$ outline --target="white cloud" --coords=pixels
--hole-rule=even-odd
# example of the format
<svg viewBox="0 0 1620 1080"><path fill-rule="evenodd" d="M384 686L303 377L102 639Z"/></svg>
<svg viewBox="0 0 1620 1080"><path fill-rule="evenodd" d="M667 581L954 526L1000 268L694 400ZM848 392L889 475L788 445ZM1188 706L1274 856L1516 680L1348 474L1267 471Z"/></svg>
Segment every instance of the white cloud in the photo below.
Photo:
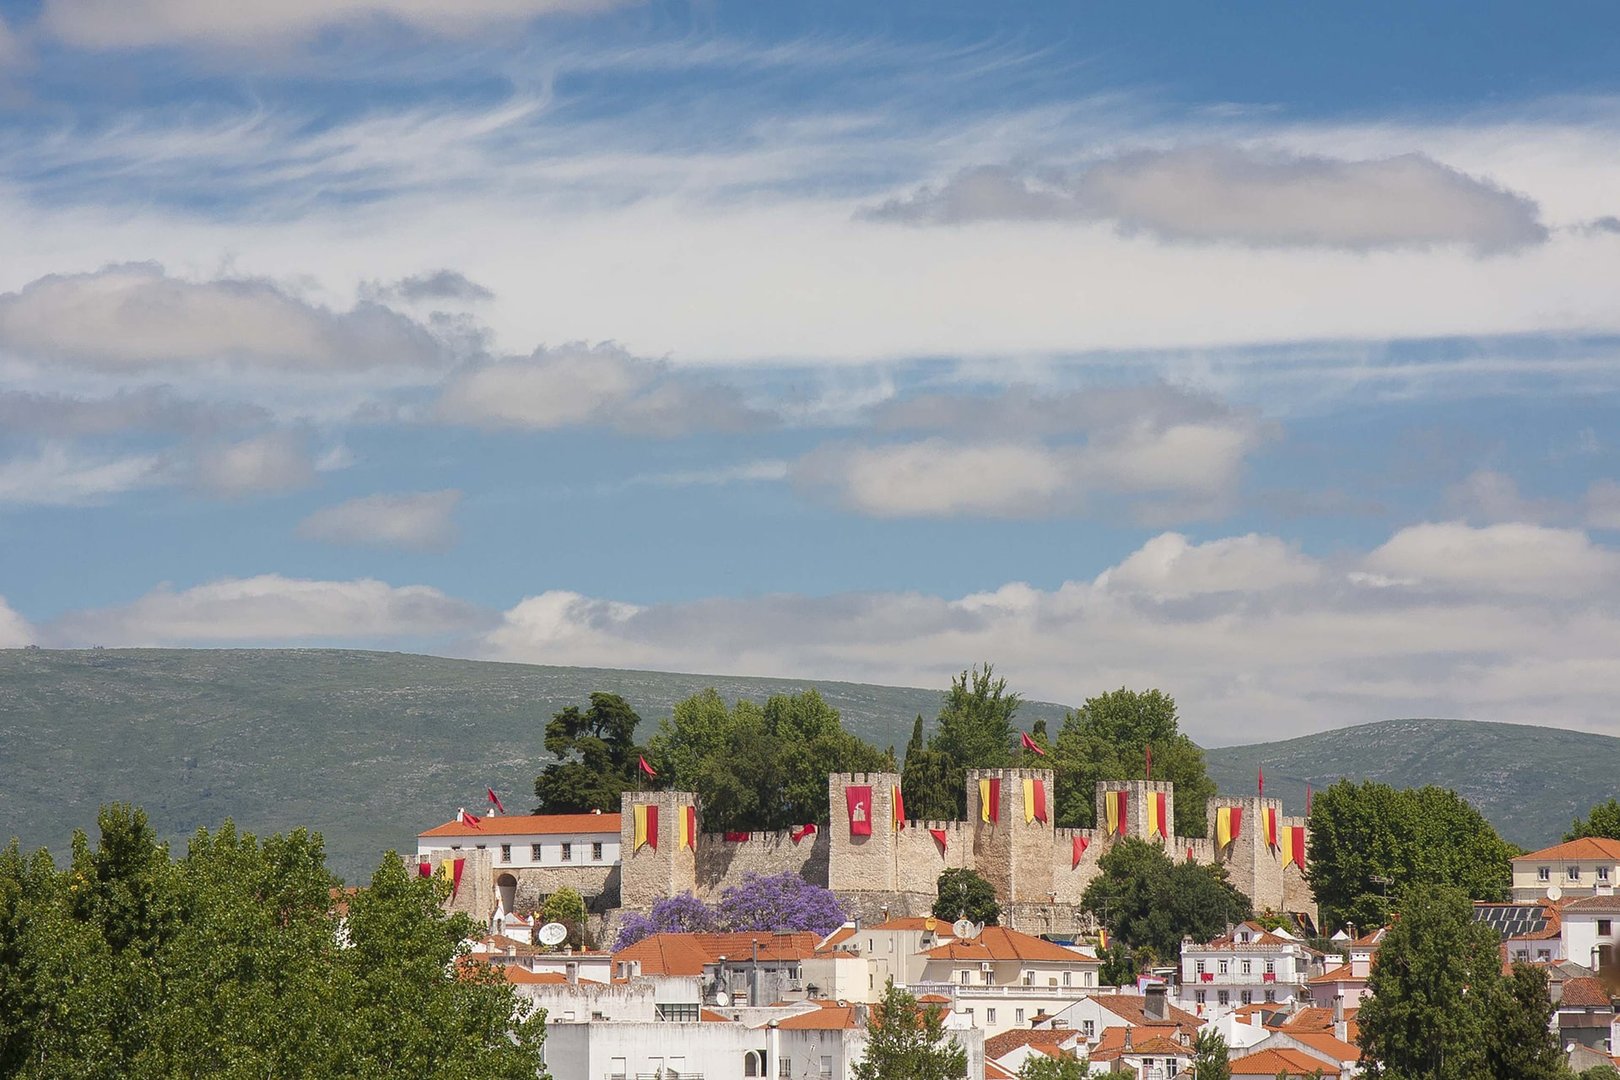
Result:
<svg viewBox="0 0 1620 1080"><path fill-rule="evenodd" d="M166 483L169 463L157 455L89 456L66 444L51 442L43 445L35 455L0 460L0 504L59 506L77 506L101 503L113 496Z"/></svg>
<svg viewBox="0 0 1620 1080"><path fill-rule="evenodd" d="M1591 484L1584 499L1586 520L1589 527L1606 530L1620 530L1620 485L1611 480L1601 480Z"/></svg>
<svg viewBox="0 0 1620 1080"><path fill-rule="evenodd" d="M395 301L411 304L427 304L443 302L475 303L494 299L493 292L456 271L440 269L406 277L386 284L368 283L360 289L362 296L387 302Z"/></svg>
<svg viewBox="0 0 1620 1080"><path fill-rule="evenodd" d="M111 49L179 43L248 46L309 37L324 29L387 20L430 33L459 36L491 26L546 15L599 10L626 0L464 0L449 7L435 0L279 0L275 2L197 3L192 0L45 0L41 22L51 33L76 46Z"/></svg>
<svg viewBox="0 0 1620 1080"><path fill-rule="evenodd" d="M229 498L294 490L309 485L315 478L316 468L304 438L292 432L277 431L233 443L206 448L198 454L195 464L195 482L202 489L217 496Z"/></svg>
<svg viewBox="0 0 1620 1080"><path fill-rule="evenodd" d="M1620 554L1594 544L1582 531L1518 523L1504 523L1475 528L1460 522L1418 524L1401 530L1363 560L1365 570L1393 579L1411 581L1423 587L1462 590L1477 593L1517 593L1578 597L1620 581Z"/></svg>
<svg viewBox="0 0 1620 1080"><path fill-rule="evenodd" d="M376 580L322 581L263 575L249 578L229 578L181 590L162 585L127 605L75 612L52 622L47 628L53 641L65 644L97 644L133 646L194 645L247 642L356 641L381 638L429 637L463 633L487 624L481 609L426 586L394 587Z"/></svg>
<svg viewBox="0 0 1620 1080"><path fill-rule="evenodd" d="M667 364L637 358L616 345L573 343L553 349L539 348L531 357L484 364L458 373L445 385L435 410L441 421L484 427L544 430L585 425L611 427L625 434L671 436L706 430L735 431L761 427L770 418L742 403L735 390L725 386L695 383L670 371Z"/></svg>
<svg viewBox="0 0 1620 1080"><path fill-rule="evenodd" d="M183 398L167 387L143 387L94 398L21 391L0 391L0 431L56 437L94 436L131 432L190 434L211 434L228 429L260 425L270 417L261 407L237 403L219 403Z"/></svg>
<svg viewBox="0 0 1620 1080"><path fill-rule="evenodd" d="M1550 529L1528 538L1544 544L1549 573L1539 589L1502 591L1493 580L1471 577L1447 591L1352 585L1275 537L1243 536L1194 545L1177 536L1156 538L1093 581L1071 581L1049 590L1015 582L989 592L950 597L905 593L865 593L815 597L787 595L640 605L561 592L546 592L517 603L481 641L478 655L514 661L865 680L900 685L941 685L965 664L991 657L1022 693L1068 703L1116 686L1158 686L1176 697L1191 733L1209 743L1244 742L1396 716L1455 716L1620 731L1613 719L1612 699L1620 690L1620 594L1613 576L1595 580L1578 566L1554 581L1568 544Z"/></svg>
<svg viewBox="0 0 1620 1080"><path fill-rule="evenodd" d="M1143 231L1168 240L1229 241L1265 247L1316 246L1363 249L1458 244L1483 252L1505 251L1545 242L1548 236L1534 201L1415 153L1365 162L1252 151L1234 147L1205 146L1134 152L1096 163L1075 177L1041 181L1001 167L966 169L942 185L877 207L869 217L919 223L959 224L990 220L1111 221L1125 231Z"/></svg>
<svg viewBox="0 0 1620 1080"><path fill-rule="evenodd" d="M1095 584L1101 589L1126 593L1137 592L1159 599L1173 600L1214 593L1254 593L1282 587L1311 584L1320 578L1321 569L1317 561L1300 553L1297 548L1275 537L1254 534L1194 544L1180 533L1165 533L1151 539L1129 557L1098 577Z"/></svg>
<svg viewBox="0 0 1620 1080"><path fill-rule="evenodd" d="M332 372L436 365L443 359L441 347L425 329L389 309L364 302L345 314L310 304L263 280L228 279L194 282L171 277L156 263L129 263L90 273L48 275L0 297L0 349L23 357L104 372L131 373L202 366L257 367L305 372Z"/></svg>
<svg viewBox="0 0 1620 1080"><path fill-rule="evenodd" d="M0 648L19 648L35 642L36 638L34 629L27 620L9 606L4 596L0 596Z"/></svg>
<svg viewBox="0 0 1620 1080"><path fill-rule="evenodd" d="M1527 498L1521 494L1518 484L1512 477L1494 470L1482 469L1474 472L1445 491L1445 502L1448 507L1468 519L1488 524L1506 522L1544 523L1564 515L1564 510L1555 500Z"/></svg>
<svg viewBox="0 0 1620 1080"><path fill-rule="evenodd" d="M357 498L318 510L304 519L298 527L299 536L338 544L424 551L443 551L453 546L458 536L452 516L462 497L458 490L393 495L383 494Z"/></svg>

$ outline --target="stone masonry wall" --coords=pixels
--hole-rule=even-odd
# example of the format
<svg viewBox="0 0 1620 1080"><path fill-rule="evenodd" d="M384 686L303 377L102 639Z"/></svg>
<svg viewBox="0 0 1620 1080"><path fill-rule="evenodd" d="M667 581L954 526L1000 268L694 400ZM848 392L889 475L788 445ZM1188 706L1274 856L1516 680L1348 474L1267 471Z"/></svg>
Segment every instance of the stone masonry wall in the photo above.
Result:
<svg viewBox="0 0 1620 1080"><path fill-rule="evenodd" d="M789 832L752 832L748 841L725 841L723 834L709 833L699 835L696 864L696 894L707 901L717 899L724 889L739 883L750 873L768 876L787 872L797 874L810 883L827 886L830 838L828 830L817 827L818 831L794 844Z"/></svg>
<svg viewBox="0 0 1620 1080"><path fill-rule="evenodd" d="M680 841L681 809L695 805L695 795L688 792L660 791L626 791L621 798L621 850L620 906L627 909L647 910L661 898L695 890L696 885L696 850L682 846ZM656 847L648 843L636 851L634 843L635 806L642 804L658 807L658 831Z"/></svg>

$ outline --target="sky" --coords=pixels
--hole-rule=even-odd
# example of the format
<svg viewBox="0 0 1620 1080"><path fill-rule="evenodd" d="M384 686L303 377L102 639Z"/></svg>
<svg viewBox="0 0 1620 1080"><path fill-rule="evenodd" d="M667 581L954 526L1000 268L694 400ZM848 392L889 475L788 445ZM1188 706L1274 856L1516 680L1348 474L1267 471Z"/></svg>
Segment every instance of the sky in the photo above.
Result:
<svg viewBox="0 0 1620 1080"><path fill-rule="evenodd" d="M1394 717L1458 716L1620 733L1620 13L1608 4L1161 5L434 0L0 0L0 646L348 646L500 660L940 686L985 661L1028 697L1072 703L1123 685L1172 693L1187 731L1207 745L1256 741Z"/></svg>

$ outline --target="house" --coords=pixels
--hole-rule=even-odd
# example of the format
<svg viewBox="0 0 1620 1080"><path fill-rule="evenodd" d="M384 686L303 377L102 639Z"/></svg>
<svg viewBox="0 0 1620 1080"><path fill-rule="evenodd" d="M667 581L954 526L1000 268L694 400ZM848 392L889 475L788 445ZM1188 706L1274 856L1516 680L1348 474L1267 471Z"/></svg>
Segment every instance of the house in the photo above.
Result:
<svg viewBox="0 0 1620 1080"><path fill-rule="evenodd" d="M801 967L816 954L821 939L814 933L733 932L729 933L664 933L651 935L613 955L613 969L615 978L664 975L701 976L705 981L704 1000L711 1004L760 1007L773 1002L796 999L802 1001L809 998Z"/></svg>
<svg viewBox="0 0 1620 1080"><path fill-rule="evenodd" d="M488 884L502 912L537 908L542 898L564 886L575 888L590 904L606 894L617 903L615 868L620 864L620 815L616 813L537 815L495 815L493 811L481 818L460 811L456 818L418 834L418 862L435 864L469 850L488 853L490 882L473 882L472 895ZM492 903L475 914L481 921L496 905ZM482 868L482 858L471 863Z"/></svg>
<svg viewBox="0 0 1620 1080"><path fill-rule="evenodd" d="M1559 937L1563 955L1559 958L1587 967L1595 972L1620 968L1620 913L1620 896L1612 894L1598 894L1566 901L1558 911Z"/></svg>
<svg viewBox="0 0 1620 1080"><path fill-rule="evenodd" d="M1127 1025L1109 1028L1096 1045L1090 1048L1088 1060L1094 1069L1133 1076L1141 1080L1168 1080L1177 1075L1191 1063L1193 1055L1192 1043L1195 1035L1180 1027L1169 1033L1151 1028L1138 1030Z"/></svg>
<svg viewBox="0 0 1620 1080"><path fill-rule="evenodd" d="M806 963L805 980L825 988L826 996L868 1002L880 1000L888 980L892 978L897 986L909 986L925 981L925 969L929 961L928 951L954 938L951 924L931 917L891 918L867 927L853 921L836 930L823 942L814 959ZM860 957L859 967L837 962L848 956Z"/></svg>
<svg viewBox="0 0 1620 1080"><path fill-rule="evenodd" d="M1246 1053L1241 1057L1234 1056L1230 1063L1230 1080L1312 1080L1316 1077L1332 1078L1343 1075L1339 1068L1301 1050L1287 1049L1265 1049Z"/></svg>
<svg viewBox="0 0 1620 1080"><path fill-rule="evenodd" d="M1562 938L1561 902L1543 899L1529 903L1497 903L1475 902L1474 919L1492 926L1502 937L1504 959L1510 962L1556 963L1569 957Z"/></svg>
<svg viewBox="0 0 1620 1080"><path fill-rule="evenodd" d="M1084 1049L1084 1042L1077 1032L1044 1028L1011 1030L985 1039L984 1050L987 1067L992 1063L1012 1074L1016 1074L1031 1056L1062 1057L1079 1057Z"/></svg>
<svg viewBox="0 0 1620 1080"><path fill-rule="evenodd" d="M1030 1026L1037 1014L1054 1015L1067 1005L1098 991L1101 960L1089 953L1003 927L990 926L972 938L952 939L922 951L922 976L909 987L919 994L936 994L949 998L957 1015L990 1036L1006 1030Z"/></svg>
<svg viewBox="0 0 1620 1080"><path fill-rule="evenodd" d="M1049 1027L1076 1031L1089 1046L1098 1045L1111 1029L1128 1028L1134 1031L1133 1039L1142 1039L1155 1034L1174 1036L1179 1032L1194 1036L1202 1024L1201 1019L1170 1004L1166 989L1161 986L1148 986L1144 993L1100 993L1085 997L1060 1012L1049 1021Z"/></svg>
<svg viewBox="0 0 1620 1080"><path fill-rule="evenodd" d="M1308 1002L1311 995L1309 979L1324 970L1323 955L1282 929L1268 930L1255 921L1246 921L1222 936L1202 945L1186 940L1181 947L1181 974L1177 1003L1181 1008L1206 1018L1214 1018L1239 1006L1259 1002Z"/></svg>
<svg viewBox="0 0 1620 1080"><path fill-rule="evenodd" d="M1512 899L1523 904L1542 899L1575 898L1596 895L1606 890L1611 891L1620 880L1620 840L1594 837L1585 837L1512 858Z"/></svg>
<svg viewBox="0 0 1620 1080"><path fill-rule="evenodd" d="M1599 978L1589 976L1566 979L1560 987L1556 1002L1556 1022L1561 1043L1566 1047L1579 1046L1609 1054L1619 1049L1613 1041L1617 1016L1613 989Z"/></svg>
<svg viewBox="0 0 1620 1080"><path fill-rule="evenodd" d="M1336 1069L1339 1075L1352 1076L1359 1072L1360 1047L1331 1032L1281 1029L1271 1031L1266 1039L1242 1050L1243 1054L1250 1055L1270 1050L1297 1052L1319 1059L1320 1067Z"/></svg>

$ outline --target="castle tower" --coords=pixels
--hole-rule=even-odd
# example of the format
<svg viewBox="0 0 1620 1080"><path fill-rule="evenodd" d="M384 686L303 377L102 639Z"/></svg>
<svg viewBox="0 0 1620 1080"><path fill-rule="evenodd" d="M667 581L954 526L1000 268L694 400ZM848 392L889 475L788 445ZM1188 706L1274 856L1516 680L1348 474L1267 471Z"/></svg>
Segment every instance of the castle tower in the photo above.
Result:
<svg viewBox="0 0 1620 1080"><path fill-rule="evenodd" d="M1110 837L1117 835L1139 839L1152 843L1162 843L1169 849L1175 840L1174 819L1174 784L1167 781L1128 780L1124 781L1099 781L1096 785L1096 827ZM1111 798L1122 792L1124 796L1123 830L1122 834L1108 834L1108 811ZM1163 811L1162 818L1155 820L1160 804ZM1155 824L1163 831L1154 831Z"/></svg>
<svg viewBox="0 0 1620 1080"><path fill-rule="evenodd" d="M688 812L695 814L695 794L688 792L662 791L635 792L625 790L621 797L620 868L620 904L625 909L646 910L659 900L696 889L695 827L691 843L687 843ZM645 807L644 843L637 847L638 807Z"/></svg>
<svg viewBox="0 0 1620 1080"><path fill-rule="evenodd" d="M1053 893L1054 807L1054 774L1051 769L970 769L966 775L968 824L973 840L973 866L994 886L1001 903L1048 902Z"/></svg>
<svg viewBox="0 0 1620 1080"><path fill-rule="evenodd" d="M1281 831L1286 825L1281 800L1276 798L1219 796L1209 799L1207 806L1208 833L1215 848L1217 862L1226 869L1230 884L1249 896L1255 911L1285 911L1284 880L1285 857L1281 845ZM1218 821L1221 809L1237 809L1241 815L1236 837L1223 847L1219 842ZM1266 840L1267 813L1276 815L1279 845L1274 848ZM1314 911L1314 901L1308 909L1292 909ZM1298 870L1291 867L1291 872L1297 877Z"/></svg>
<svg viewBox="0 0 1620 1080"><path fill-rule="evenodd" d="M894 793L901 785L901 776L895 773L877 772L873 773L836 773L829 775L829 855L828 886L835 891L894 891L901 888L917 888L915 883L899 883L898 860L894 822ZM933 883L927 882L921 887L931 890Z"/></svg>

